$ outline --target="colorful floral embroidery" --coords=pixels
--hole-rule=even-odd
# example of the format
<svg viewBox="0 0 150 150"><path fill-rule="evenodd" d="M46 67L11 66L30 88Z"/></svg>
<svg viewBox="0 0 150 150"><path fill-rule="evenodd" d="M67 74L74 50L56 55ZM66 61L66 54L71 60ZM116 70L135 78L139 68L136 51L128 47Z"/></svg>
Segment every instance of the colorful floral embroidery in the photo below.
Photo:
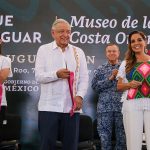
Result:
<svg viewBox="0 0 150 150"><path fill-rule="evenodd" d="M150 98L150 61L146 62L141 63L143 62L141 62L136 64L135 68L133 68L129 74L128 73L127 78L129 82L133 80L139 81L142 82L142 85L136 89L130 89L128 92L128 99L146 98L146 97Z"/></svg>

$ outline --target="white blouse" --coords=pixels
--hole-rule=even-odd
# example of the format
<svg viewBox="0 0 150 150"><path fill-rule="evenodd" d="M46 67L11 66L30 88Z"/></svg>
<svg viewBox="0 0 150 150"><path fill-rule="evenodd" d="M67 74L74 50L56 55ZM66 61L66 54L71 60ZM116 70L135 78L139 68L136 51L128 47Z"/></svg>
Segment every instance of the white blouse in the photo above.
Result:
<svg viewBox="0 0 150 150"><path fill-rule="evenodd" d="M10 72L9 77L12 77L11 63L11 62L10 58L0 55L0 71L1 69L10 68ZM5 91L5 87L3 83L2 85L3 88L2 93L2 100L1 105L6 106L7 104Z"/></svg>

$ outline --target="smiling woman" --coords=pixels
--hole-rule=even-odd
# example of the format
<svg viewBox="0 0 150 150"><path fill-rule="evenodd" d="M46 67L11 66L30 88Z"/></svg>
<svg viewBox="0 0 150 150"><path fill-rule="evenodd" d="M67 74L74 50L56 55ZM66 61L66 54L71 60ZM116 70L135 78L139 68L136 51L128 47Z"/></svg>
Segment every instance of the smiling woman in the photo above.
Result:
<svg viewBox="0 0 150 150"><path fill-rule="evenodd" d="M147 145L147 149L150 150L150 56L146 54L147 39L144 33L139 31L133 31L133 32L129 34L128 40L129 44L128 43L128 48L125 59L122 63L119 69L118 76L117 74L118 82L117 87L119 91L124 91L124 94L122 96L123 105L122 110L123 114L125 131L126 135L127 143L127 149L134 150L141 150L142 148L142 142L143 128L145 129L146 141Z"/></svg>

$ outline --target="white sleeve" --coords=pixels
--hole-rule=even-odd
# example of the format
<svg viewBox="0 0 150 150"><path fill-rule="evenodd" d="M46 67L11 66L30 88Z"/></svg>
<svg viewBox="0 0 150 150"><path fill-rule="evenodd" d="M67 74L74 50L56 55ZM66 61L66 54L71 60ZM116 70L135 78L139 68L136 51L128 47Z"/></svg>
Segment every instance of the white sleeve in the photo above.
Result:
<svg viewBox="0 0 150 150"><path fill-rule="evenodd" d="M125 71L126 61L123 61L120 66L118 72L118 73L116 78L118 79L119 77L123 79L126 79L126 72Z"/></svg>
<svg viewBox="0 0 150 150"><path fill-rule="evenodd" d="M44 51L44 47L42 45L38 50L36 58L35 67L35 79L40 83L44 84L55 81L59 79L56 74L56 71L50 70L51 71L46 71L45 68L46 67L45 60L46 59L45 56L46 55Z"/></svg>
<svg viewBox="0 0 150 150"><path fill-rule="evenodd" d="M77 94L75 95L80 96L81 96L83 99L87 91L88 86L88 82L89 78L88 73L87 64L84 52L82 51L84 50L81 50L79 51L80 55L80 64L79 75L79 79L77 87Z"/></svg>
<svg viewBox="0 0 150 150"><path fill-rule="evenodd" d="M11 66L11 59L8 57L3 57L1 69L9 68L10 70L9 76L7 77L12 77L13 76Z"/></svg>
<svg viewBox="0 0 150 150"><path fill-rule="evenodd" d="M120 65L118 73L116 78L119 79L117 78L122 78L124 83L127 83L128 81L126 78L125 65L126 67L126 61L124 61L126 60L122 61L121 65ZM125 90L122 95L121 98L121 102L124 102L127 98L128 90Z"/></svg>

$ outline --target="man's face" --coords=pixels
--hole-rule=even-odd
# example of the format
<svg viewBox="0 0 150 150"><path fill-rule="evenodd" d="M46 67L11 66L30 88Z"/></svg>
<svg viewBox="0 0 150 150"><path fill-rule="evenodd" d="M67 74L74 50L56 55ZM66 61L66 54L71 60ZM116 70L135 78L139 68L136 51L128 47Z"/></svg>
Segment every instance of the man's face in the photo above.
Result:
<svg viewBox="0 0 150 150"><path fill-rule="evenodd" d="M108 46L106 49L106 56L109 61L114 61L118 60L120 53L119 48L115 45L110 45L112 46Z"/></svg>
<svg viewBox="0 0 150 150"><path fill-rule="evenodd" d="M56 24L55 28L54 29L53 28L51 32L54 39L59 47L64 48L68 45L69 41L70 41L71 29L70 25L66 23L61 23L63 22Z"/></svg>

